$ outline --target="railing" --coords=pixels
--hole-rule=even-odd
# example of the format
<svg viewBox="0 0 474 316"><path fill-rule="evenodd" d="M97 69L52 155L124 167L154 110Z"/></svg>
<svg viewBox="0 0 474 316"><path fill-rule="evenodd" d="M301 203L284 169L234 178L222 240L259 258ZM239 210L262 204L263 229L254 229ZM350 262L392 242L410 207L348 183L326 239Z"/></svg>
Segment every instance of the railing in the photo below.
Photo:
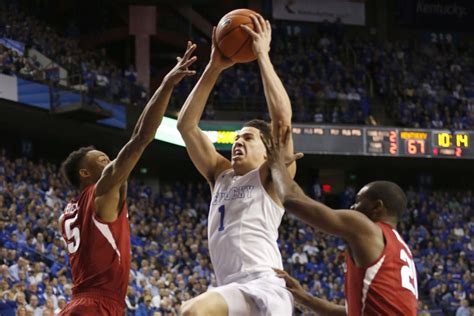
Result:
<svg viewBox="0 0 474 316"><path fill-rule="evenodd" d="M262 96L248 96L229 98L223 98L218 95L214 96L210 95L203 116L204 119L236 120L246 120L254 118L268 118L268 112L266 99ZM358 101L341 100L337 99L319 99L315 101L290 96L293 113L293 120L296 122L314 122L314 115L317 113L323 113L324 123L332 123L332 114L336 108L339 115L339 123L341 123L342 114L341 109L355 114L361 107ZM187 97L186 93L174 95L167 114L176 117L185 101ZM208 116L212 112L213 116Z"/></svg>

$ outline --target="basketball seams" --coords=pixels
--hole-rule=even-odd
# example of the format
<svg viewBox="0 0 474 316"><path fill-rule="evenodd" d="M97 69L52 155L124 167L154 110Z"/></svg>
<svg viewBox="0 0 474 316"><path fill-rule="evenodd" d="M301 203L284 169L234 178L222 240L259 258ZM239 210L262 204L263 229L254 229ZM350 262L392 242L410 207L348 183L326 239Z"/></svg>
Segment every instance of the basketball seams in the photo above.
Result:
<svg viewBox="0 0 474 316"><path fill-rule="evenodd" d="M239 25L246 25L250 23L246 23L244 24L240 24L233 28L222 36L220 41L218 43L217 42L219 49L224 39L238 28L241 26ZM233 53L231 56L235 56L235 54L239 52L242 48L244 44L245 45L251 37L250 35L246 34L247 36L247 38L239 48L235 51ZM225 57L232 58L228 56L227 56ZM220 50L222 51L221 48ZM243 32L245 32L244 30Z"/></svg>
<svg viewBox="0 0 474 316"><path fill-rule="evenodd" d="M251 46L252 36L247 33L246 31L241 29L240 26L245 25L255 31L255 25L253 21L249 16L258 14L250 9L237 9L226 14L221 19L216 30L216 45L223 55L237 62L245 63L255 59L255 55ZM235 30L240 28L240 30Z"/></svg>
<svg viewBox="0 0 474 316"><path fill-rule="evenodd" d="M252 24L253 26L253 21L248 22L250 23L242 23L237 25L229 30L221 36L220 36L222 39L237 28L240 28L240 25L247 25Z"/></svg>
<svg viewBox="0 0 474 316"><path fill-rule="evenodd" d="M233 57L239 53L246 44L247 46L247 44L251 38L251 36L247 35L247 38L231 57L228 57L232 59L232 57Z"/></svg>

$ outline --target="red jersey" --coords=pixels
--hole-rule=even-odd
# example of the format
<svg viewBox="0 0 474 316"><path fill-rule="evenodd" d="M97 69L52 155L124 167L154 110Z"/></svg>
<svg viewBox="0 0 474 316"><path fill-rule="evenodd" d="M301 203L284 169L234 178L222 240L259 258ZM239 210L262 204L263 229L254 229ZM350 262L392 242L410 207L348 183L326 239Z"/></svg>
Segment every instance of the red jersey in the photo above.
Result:
<svg viewBox="0 0 474 316"><path fill-rule="evenodd" d="M395 229L383 222L375 223L381 228L385 239L385 247L380 257L372 264L366 267L357 267L348 252L346 255L346 260L347 270L345 278L345 285L346 307L349 316L364 315L417 315L417 300L418 296L416 270L411 252L409 248Z"/></svg>
<svg viewBox="0 0 474 316"><path fill-rule="evenodd" d="M73 277L73 296L86 296L90 295L94 297L100 296L112 299L124 307L131 261L130 250L130 231L128 219L128 209L125 202L116 220L112 222L103 222L96 214L94 199L95 185L90 185L84 189L78 199L70 202L66 207L60 221L62 235L67 245Z"/></svg>

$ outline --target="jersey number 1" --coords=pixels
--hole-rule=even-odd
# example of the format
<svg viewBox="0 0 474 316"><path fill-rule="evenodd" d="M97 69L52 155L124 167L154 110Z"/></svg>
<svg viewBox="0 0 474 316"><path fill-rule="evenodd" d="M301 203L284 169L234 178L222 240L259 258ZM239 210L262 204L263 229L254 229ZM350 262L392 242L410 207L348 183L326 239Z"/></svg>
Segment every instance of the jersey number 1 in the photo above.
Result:
<svg viewBox="0 0 474 316"><path fill-rule="evenodd" d="M75 253L78 249L80 244L80 231L78 227L75 227L71 229L71 225L77 220L78 216L78 214L77 213L74 217L66 219L64 223L66 236L67 238L67 244L68 252L71 254Z"/></svg>
<svg viewBox="0 0 474 316"><path fill-rule="evenodd" d="M401 269L401 275L402 287L408 289L414 294L416 298L418 298L417 279L415 265L412 259L408 256L407 252L403 249L401 249L400 254L400 259L406 263L406 265L403 265Z"/></svg>
<svg viewBox="0 0 474 316"><path fill-rule="evenodd" d="M218 210L220 214L220 224L218 230L219 231L223 231L224 229L224 225L225 209L225 205L221 205L223 206L220 206Z"/></svg>

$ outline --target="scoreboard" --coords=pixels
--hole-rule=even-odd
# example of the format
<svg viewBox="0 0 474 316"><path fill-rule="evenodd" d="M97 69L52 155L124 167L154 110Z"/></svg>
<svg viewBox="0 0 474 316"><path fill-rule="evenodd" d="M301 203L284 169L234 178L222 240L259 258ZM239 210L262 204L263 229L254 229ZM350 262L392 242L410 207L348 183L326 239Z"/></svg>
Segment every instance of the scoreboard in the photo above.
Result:
<svg viewBox="0 0 474 316"><path fill-rule="evenodd" d="M437 158L474 159L474 131L449 130L445 129L422 129L358 126L294 124L292 129L295 151L312 154L368 156ZM200 127L218 150L231 150L234 141L244 122L230 121L201 121ZM176 127L177 120L165 117L154 138L159 140L172 143L181 146L185 145Z"/></svg>
<svg viewBox="0 0 474 316"><path fill-rule="evenodd" d="M358 127L334 126L314 127L294 125L292 130L296 150L306 153L376 156L444 158L457 158L474 159L474 131L431 130L419 129L393 128Z"/></svg>

